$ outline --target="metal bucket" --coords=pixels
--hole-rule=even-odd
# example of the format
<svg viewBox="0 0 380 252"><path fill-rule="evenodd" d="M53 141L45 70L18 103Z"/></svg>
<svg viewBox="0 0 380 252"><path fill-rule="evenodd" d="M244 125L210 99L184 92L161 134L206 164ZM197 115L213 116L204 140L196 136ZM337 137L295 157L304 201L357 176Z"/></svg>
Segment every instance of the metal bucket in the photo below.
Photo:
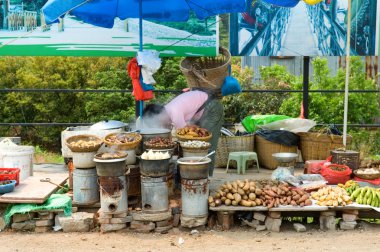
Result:
<svg viewBox="0 0 380 252"><path fill-rule="evenodd" d="M137 154L139 155L143 153L144 148L143 143L148 140L155 137L162 137L171 139L171 131L170 129L160 128L143 128L138 130L141 136L142 136L142 140L140 144L137 149Z"/></svg>
<svg viewBox="0 0 380 252"><path fill-rule="evenodd" d="M95 158L94 160L96 164L96 169L98 176L103 176L107 177L108 176L113 177L124 176L126 171L126 159L128 158L113 159L105 160L97 159Z"/></svg>
<svg viewBox="0 0 380 252"><path fill-rule="evenodd" d="M97 152L96 151L94 152L72 152L73 162L75 168L79 168L83 169L87 168L91 169L95 167L94 157Z"/></svg>
<svg viewBox="0 0 380 252"><path fill-rule="evenodd" d="M96 173L96 168L88 169L82 169L76 168L73 172L73 201L79 204L84 205L88 205L93 204L99 202L99 194L98 177Z"/></svg>
<svg viewBox="0 0 380 252"><path fill-rule="evenodd" d="M160 177L156 178L141 176L141 186L142 206L142 210L147 213L151 213L164 212L168 211L169 207L167 177Z"/></svg>
<svg viewBox="0 0 380 252"><path fill-rule="evenodd" d="M208 215L208 206L209 186L208 188L209 181L208 179L192 180L181 179L181 188L182 210L182 215L189 217L204 217Z"/></svg>
<svg viewBox="0 0 380 252"><path fill-rule="evenodd" d="M110 214L115 214L124 213L128 211L128 194L127 196L128 184L125 176L120 176L118 177L99 177L100 193L101 210L105 213Z"/></svg>
<svg viewBox="0 0 380 252"><path fill-rule="evenodd" d="M168 175L169 174L169 170L170 158L166 159L156 160L148 160L140 158L140 173L145 176L154 177L163 177Z"/></svg>
<svg viewBox="0 0 380 252"><path fill-rule="evenodd" d="M188 148L182 147L183 155L183 157L202 157L206 156L209 152L209 147L208 149L192 148Z"/></svg>
<svg viewBox="0 0 380 252"><path fill-rule="evenodd" d="M207 179L209 174L208 170L209 164L212 160L209 158L205 158L205 160L200 162L192 162L192 161L201 159L198 157L187 157L185 158L181 158L177 160L178 166L179 164L180 174L181 178L186 179Z"/></svg>

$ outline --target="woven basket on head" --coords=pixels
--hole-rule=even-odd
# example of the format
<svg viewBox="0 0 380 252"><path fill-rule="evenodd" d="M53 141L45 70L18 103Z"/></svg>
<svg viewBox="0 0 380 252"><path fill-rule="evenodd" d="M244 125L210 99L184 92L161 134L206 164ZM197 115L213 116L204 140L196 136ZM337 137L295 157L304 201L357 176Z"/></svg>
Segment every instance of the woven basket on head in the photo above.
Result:
<svg viewBox="0 0 380 252"><path fill-rule="evenodd" d="M278 164L276 160L273 158L272 154L282 152L293 153L297 153L297 146L288 146L275 143L268 141L262 137L258 135L255 135L255 142L256 152L259 160L260 166L273 170L277 168Z"/></svg>
<svg viewBox="0 0 380 252"><path fill-rule="evenodd" d="M228 158L230 152L245 151L254 151L254 136L255 135L251 134L250 135L238 136L222 136L219 138L218 145L216 152L215 165L217 167L225 167L227 166ZM236 167L235 163L231 162L230 167Z"/></svg>
<svg viewBox="0 0 380 252"><path fill-rule="evenodd" d="M319 133L307 132L297 134L300 136L300 145L303 161L312 160L324 160L330 155L330 151L344 147L343 144L343 137L338 135L332 135ZM351 144L352 139L351 135L347 135L347 145Z"/></svg>
<svg viewBox="0 0 380 252"><path fill-rule="evenodd" d="M181 62L180 67L181 70L184 75L185 76L189 86L194 88L215 89L220 89L225 79L228 75L228 67L230 63L231 59L231 54L227 49L220 47L219 49L220 55L216 57L187 57Z"/></svg>

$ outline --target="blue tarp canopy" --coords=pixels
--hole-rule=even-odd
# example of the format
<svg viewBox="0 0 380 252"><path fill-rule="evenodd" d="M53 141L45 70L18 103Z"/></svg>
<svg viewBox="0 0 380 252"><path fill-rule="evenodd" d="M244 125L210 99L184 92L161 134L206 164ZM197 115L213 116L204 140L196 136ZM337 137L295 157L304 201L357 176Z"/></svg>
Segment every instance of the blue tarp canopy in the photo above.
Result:
<svg viewBox="0 0 380 252"><path fill-rule="evenodd" d="M220 1L212 0L142 0L142 17L139 13L139 0L49 0L42 9L47 24L55 22L62 16L69 12L80 19L87 23L106 28L112 28L114 24L114 19L117 17L123 20L127 18L139 18L158 21L187 21L189 18L190 10L194 11L197 17L202 20L210 16L214 16L219 14L237 12L244 12L245 6L245 0L224 0Z"/></svg>

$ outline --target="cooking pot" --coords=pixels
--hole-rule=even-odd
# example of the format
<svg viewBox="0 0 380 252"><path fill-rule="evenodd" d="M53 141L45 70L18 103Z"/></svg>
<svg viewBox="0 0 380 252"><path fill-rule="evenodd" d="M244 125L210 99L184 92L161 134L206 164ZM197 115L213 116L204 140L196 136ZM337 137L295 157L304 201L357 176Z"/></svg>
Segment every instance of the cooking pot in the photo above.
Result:
<svg viewBox="0 0 380 252"><path fill-rule="evenodd" d="M159 177L168 176L169 174L170 166L170 162L171 158L165 159L153 160L149 160L140 158L140 173L145 176L150 177Z"/></svg>
<svg viewBox="0 0 380 252"><path fill-rule="evenodd" d="M160 128L144 128L137 130L140 134L142 136L142 140L138 148L137 153L140 154L144 151L143 144L146 141L155 137L160 137L167 138L171 139L171 131L170 129Z"/></svg>
<svg viewBox="0 0 380 252"><path fill-rule="evenodd" d="M178 166L179 164L180 174L181 178L186 179L195 180L200 179L204 179L208 178L209 173L208 170L210 161L211 163L211 158L206 158L202 161L198 162L199 158L201 157L185 157L177 160Z"/></svg>
<svg viewBox="0 0 380 252"><path fill-rule="evenodd" d="M108 176L113 177L124 176L126 172L126 164L127 156L123 157L124 158L112 159L100 159L95 157L93 160L96 164L96 169L98 176L102 176L103 177Z"/></svg>

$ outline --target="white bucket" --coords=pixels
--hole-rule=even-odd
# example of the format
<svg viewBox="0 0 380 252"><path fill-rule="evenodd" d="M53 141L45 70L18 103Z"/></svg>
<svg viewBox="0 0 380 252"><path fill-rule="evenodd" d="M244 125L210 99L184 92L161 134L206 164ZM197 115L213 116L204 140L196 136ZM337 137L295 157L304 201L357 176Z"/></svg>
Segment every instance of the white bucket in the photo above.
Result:
<svg viewBox="0 0 380 252"><path fill-rule="evenodd" d="M20 168L20 181L24 180L33 174L33 163L34 147L30 146L10 146L8 147L2 147L0 150L0 167L5 168Z"/></svg>

